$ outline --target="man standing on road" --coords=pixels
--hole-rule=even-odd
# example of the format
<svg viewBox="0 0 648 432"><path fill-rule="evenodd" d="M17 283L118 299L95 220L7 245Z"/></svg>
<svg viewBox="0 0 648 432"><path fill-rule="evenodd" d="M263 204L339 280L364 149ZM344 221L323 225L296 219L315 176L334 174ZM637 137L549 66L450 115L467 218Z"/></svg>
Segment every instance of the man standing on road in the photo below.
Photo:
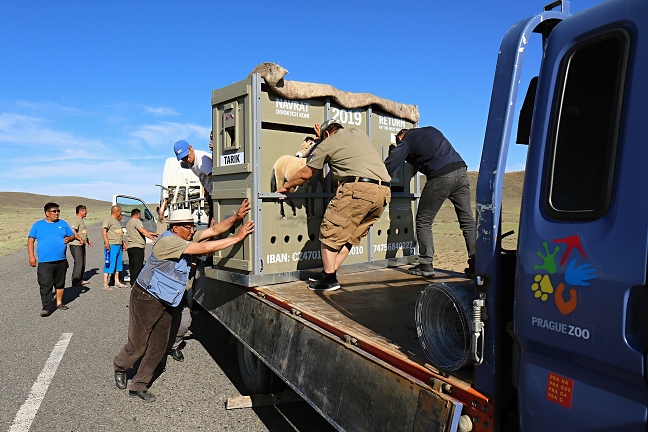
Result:
<svg viewBox="0 0 648 432"><path fill-rule="evenodd" d="M209 153L199 150L194 150L192 146L185 140L179 140L174 145L174 152L178 160L186 163L199 179L205 191L205 200L207 201L209 209L209 215L208 226L213 219L213 204L211 198L213 182L212 179L212 159Z"/></svg>
<svg viewBox="0 0 648 432"><path fill-rule="evenodd" d="M103 290L113 290L112 286L109 285L110 275L114 273L114 278L115 286L119 288L126 288L127 286L121 283L119 276L119 272L123 270L123 258L122 250L127 250L128 246L124 237L123 231L119 222L122 218L122 210L120 206L116 205L111 207L111 215L102 222L102 235L104 242L104 249L108 251L110 255L109 266L103 268L104 273L103 282Z"/></svg>
<svg viewBox="0 0 648 432"><path fill-rule="evenodd" d="M128 341L113 360L115 384L120 389L125 389L127 385L126 371L141 357L141 362L130 386L129 395L139 398L147 402L152 402L156 397L147 390L156 368L165 354L168 343L172 318L183 295L189 280L190 262L193 255L203 255L227 248L241 241L254 230L254 224L251 220L243 224L235 235L216 240L210 239L228 231L237 222L242 220L250 211L250 203L246 198L235 215L202 231L195 232L194 220L190 210L182 209L171 212L168 222L171 227L158 238L146 263L131 291L129 307L129 318Z"/></svg>
<svg viewBox="0 0 648 432"><path fill-rule="evenodd" d="M84 219L87 215L87 208L83 205L78 205L76 208L76 215L69 225L80 238L80 240L74 239L70 244L70 252L74 260L72 276L72 286L78 286L87 285L89 282L83 279L85 274L86 260L86 244L90 247L92 247L92 243L87 236L87 228Z"/></svg>
<svg viewBox="0 0 648 432"><path fill-rule="evenodd" d="M136 208L131 211L131 218L127 224L126 227L128 246L127 252L129 260L129 266L131 285L134 284L144 264L144 250L146 242L146 237L154 241L157 239L158 234L149 232L143 225L141 221L141 210Z"/></svg>
<svg viewBox="0 0 648 432"><path fill-rule="evenodd" d="M366 134L358 129L345 130L337 120L327 120L321 125L315 124L315 132L322 140L311 154L306 165L276 192L285 193L291 188L304 184L328 162L332 175L341 183L335 196L330 202L324 214L319 236L323 266L323 272L311 281L309 289L326 291L341 288L336 277L336 272L349 253L352 246L358 245L373 223L379 220L391 198L390 177L379 155Z"/></svg>
<svg viewBox="0 0 648 432"><path fill-rule="evenodd" d="M27 246L30 266L37 267L37 278L40 290L42 305L41 317L49 316L52 297L52 288L55 288L57 310L69 310L63 302L63 298L67 268L66 249L68 243L78 237L66 221L60 219L60 210L58 204L50 202L44 205L45 218L34 223L29 232ZM34 251L36 245L38 260Z"/></svg>
<svg viewBox="0 0 648 432"><path fill-rule="evenodd" d="M474 261L476 234L475 222L472 214L470 185L467 174L467 165L441 132L433 127L429 126L410 130L402 129L396 136L397 145L393 148L384 163L389 173L394 173L404 160L426 176L426 182L420 197L416 218L416 233L419 245L419 264L408 271L412 274L432 278L435 274L433 265L434 249L432 226L435 218L444 201L448 199L453 203L464 238L468 254L468 266L465 270L467 277L474 278Z"/></svg>

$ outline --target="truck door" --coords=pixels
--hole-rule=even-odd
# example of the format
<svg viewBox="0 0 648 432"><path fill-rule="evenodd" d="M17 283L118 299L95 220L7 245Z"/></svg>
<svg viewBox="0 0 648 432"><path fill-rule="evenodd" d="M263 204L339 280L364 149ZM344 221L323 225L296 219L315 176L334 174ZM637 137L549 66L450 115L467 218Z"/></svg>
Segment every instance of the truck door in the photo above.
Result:
<svg viewBox="0 0 648 432"><path fill-rule="evenodd" d="M516 290L515 331L521 346L518 397L522 431L615 431L646 430L648 392L645 371L647 290L646 285L648 238L648 200L645 195L648 184L648 122L645 116L648 100L648 1L605 1L558 24L549 37L538 84L520 220Z"/></svg>
<svg viewBox="0 0 648 432"><path fill-rule="evenodd" d="M131 218L130 214L133 209L138 208L141 213L141 222L145 229L150 232L156 232L156 225L157 227L156 219L154 215L142 199L135 197L123 195L115 195L113 198L113 205L119 205L122 209L122 219L120 223L123 229ZM151 242L148 238L147 241Z"/></svg>

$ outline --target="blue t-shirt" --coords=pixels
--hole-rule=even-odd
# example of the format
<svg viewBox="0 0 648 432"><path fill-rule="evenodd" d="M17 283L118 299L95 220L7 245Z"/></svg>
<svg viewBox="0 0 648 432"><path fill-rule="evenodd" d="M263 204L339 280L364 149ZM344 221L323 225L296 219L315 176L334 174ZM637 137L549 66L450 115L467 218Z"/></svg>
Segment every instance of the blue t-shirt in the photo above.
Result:
<svg viewBox="0 0 648 432"><path fill-rule="evenodd" d="M34 238L37 242L36 252L39 262L52 262L66 259L66 244L63 238L74 235L73 231L66 221L60 220L53 222L49 222L44 219L35 222L31 229L27 237Z"/></svg>

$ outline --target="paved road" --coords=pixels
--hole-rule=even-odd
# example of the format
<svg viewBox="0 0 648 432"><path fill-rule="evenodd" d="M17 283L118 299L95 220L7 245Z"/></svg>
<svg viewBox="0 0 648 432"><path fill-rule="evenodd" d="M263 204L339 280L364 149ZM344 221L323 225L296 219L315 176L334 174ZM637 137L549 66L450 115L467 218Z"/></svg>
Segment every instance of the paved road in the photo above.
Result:
<svg viewBox="0 0 648 432"><path fill-rule="evenodd" d="M150 391L158 397L157 401L149 404L128 396L127 391L116 389L113 378L112 359L125 342L127 331L129 290L101 291L102 275L99 269L103 262L99 225L89 226L89 235L97 244L89 250L87 275L92 273L87 290L75 287L66 289L64 300L69 306L69 311L57 311L45 319L39 316L41 307L35 268L29 267L26 249L0 259L0 284L4 300L0 317L0 328L5 339L0 352L0 430L5 431L115 431L130 430L153 431L167 430L178 431L333 431L332 427L304 402L252 409L225 410L225 402L230 397L240 395L242 391L237 367L235 346L229 343L229 337L207 313L195 315L192 327L193 336L186 342L184 363L178 363L169 358L166 371L153 384ZM70 287L70 268L67 282Z"/></svg>

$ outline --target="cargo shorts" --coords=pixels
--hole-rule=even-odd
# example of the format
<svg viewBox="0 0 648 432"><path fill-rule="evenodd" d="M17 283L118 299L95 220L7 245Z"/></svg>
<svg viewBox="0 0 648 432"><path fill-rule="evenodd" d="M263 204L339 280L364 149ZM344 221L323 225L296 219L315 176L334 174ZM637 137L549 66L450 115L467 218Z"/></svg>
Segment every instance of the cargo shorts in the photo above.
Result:
<svg viewBox="0 0 648 432"><path fill-rule="evenodd" d="M365 236L372 224L379 220L386 206L390 202L391 192L389 187L370 183L354 182L347 182L338 187L336 195L330 202L324 214L319 237L320 242L336 250L341 249L347 242L354 246L360 243L361 238Z"/></svg>

